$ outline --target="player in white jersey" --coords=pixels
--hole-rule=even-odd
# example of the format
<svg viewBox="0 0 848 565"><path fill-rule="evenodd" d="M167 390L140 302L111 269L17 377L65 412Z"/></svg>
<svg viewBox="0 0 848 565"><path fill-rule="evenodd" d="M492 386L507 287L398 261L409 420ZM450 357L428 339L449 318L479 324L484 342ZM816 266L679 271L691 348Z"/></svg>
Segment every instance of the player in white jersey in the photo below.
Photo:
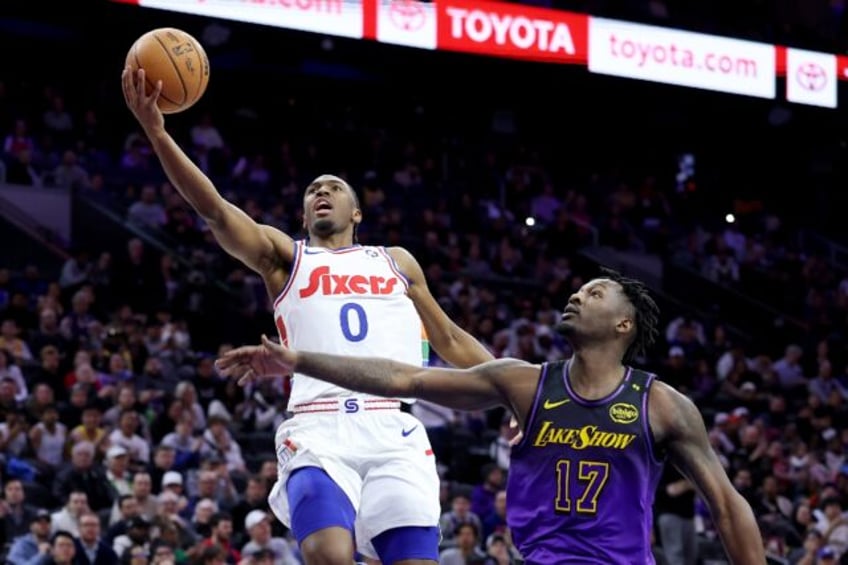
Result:
<svg viewBox="0 0 848 565"><path fill-rule="evenodd" d="M468 367L493 358L481 344L449 319L429 292L422 268L406 249L356 246L355 231L362 218L355 192L343 179L330 175L319 176L307 188L304 197L304 225L309 238L300 242L270 226L258 224L240 209L226 201L166 131L163 116L156 105L162 83L146 95L144 71L123 70L122 83L126 103L145 132L170 181L207 224L223 249L262 276L270 297L275 297L275 317L281 339L293 347L360 356L388 356L407 363L421 364L421 325L438 355L455 366ZM370 557L378 557L383 564L424 565L438 561L438 482L434 458L422 424L400 409L400 400L367 396L294 374L289 409L296 414L277 429L278 480L268 501L277 516L292 529L307 565L351 564L356 549Z"/></svg>

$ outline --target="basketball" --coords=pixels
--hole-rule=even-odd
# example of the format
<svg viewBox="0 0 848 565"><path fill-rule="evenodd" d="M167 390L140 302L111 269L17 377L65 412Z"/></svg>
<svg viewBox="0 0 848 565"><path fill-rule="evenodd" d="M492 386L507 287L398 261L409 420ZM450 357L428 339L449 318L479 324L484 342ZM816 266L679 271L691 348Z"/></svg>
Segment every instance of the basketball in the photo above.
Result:
<svg viewBox="0 0 848 565"><path fill-rule="evenodd" d="M201 44L192 36L184 31L174 28L158 28L145 33L134 42L127 55L126 64L135 72L140 68L145 71L147 93L151 93L159 79L163 84L162 92L158 99L158 106L163 113L170 114L184 111L196 103L203 95L208 84L210 70L207 56Z"/></svg>

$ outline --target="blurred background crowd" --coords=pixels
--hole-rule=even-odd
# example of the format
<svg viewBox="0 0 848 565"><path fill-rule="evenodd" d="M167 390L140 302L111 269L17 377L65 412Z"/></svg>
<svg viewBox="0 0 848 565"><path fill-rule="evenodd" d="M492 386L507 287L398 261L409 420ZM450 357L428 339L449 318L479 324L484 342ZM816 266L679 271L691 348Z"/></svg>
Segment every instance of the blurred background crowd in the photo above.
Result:
<svg viewBox="0 0 848 565"><path fill-rule="evenodd" d="M168 22L205 39L212 61L211 89L195 109L168 119L169 129L225 195L255 219L299 236L302 192L311 178L326 172L342 175L358 190L365 219L358 233L361 243L406 246L423 266L433 293L451 317L498 355L540 362L569 355L568 346L554 330L568 295L606 264L647 280L663 307L663 340L639 363L694 399L704 415L712 443L735 486L754 507L773 563L837 563L848 551L848 425L848 284L840 207L846 145L835 113L582 75L580 71L348 43L234 24L168 16ZM28 229L1 219L0 296L0 539L8 563L299 563L298 551L288 531L268 514L266 495L277 475L272 430L286 417L287 383L283 380L241 388L217 375L212 361L223 351L275 332L262 280L221 251L204 225L169 184L123 104L118 84L124 46L141 32L161 25L163 14L102 7L128 28L110 36L114 48L99 63L55 69L55 78L17 61L0 70L1 181L70 195L73 237L65 240L47 226ZM504 516L511 430L504 410L462 414L420 401L412 409L429 430L443 480L443 563L516 563ZM841 49L844 6L842 1L685 3L668 0L554 2L552 6L818 48ZM723 563L710 518L696 494L670 469L659 488L655 511L657 559L664 563L663 531L693 531L698 563ZM4 48L24 35L38 49L79 61L93 50L84 20L60 23L21 13L2 18ZM267 79L269 69L284 78L277 89ZM464 73L451 84L442 75L446 69ZM281 60L263 59L273 47Z"/></svg>

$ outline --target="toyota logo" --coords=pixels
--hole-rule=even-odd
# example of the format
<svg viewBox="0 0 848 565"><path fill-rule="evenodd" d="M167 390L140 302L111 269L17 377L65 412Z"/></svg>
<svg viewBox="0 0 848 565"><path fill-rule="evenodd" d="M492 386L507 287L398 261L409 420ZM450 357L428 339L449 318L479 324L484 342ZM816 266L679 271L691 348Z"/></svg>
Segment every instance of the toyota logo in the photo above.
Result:
<svg viewBox="0 0 848 565"><path fill-rule="evenodd" d="M393 24L398 28L405 31L416 31L422 28L425 24L426 16L424 9L414 0L392 0L389 9L390 18Z"/></svg>
<svg viewBox="0 0 848 565"><path fill-rule="evenodd" d="M815 63L807 62L799 65L796 71L795 76L796 81L802 89L814 92L822 90L826 85L828 79L826 70L821 66Z"/></svg>

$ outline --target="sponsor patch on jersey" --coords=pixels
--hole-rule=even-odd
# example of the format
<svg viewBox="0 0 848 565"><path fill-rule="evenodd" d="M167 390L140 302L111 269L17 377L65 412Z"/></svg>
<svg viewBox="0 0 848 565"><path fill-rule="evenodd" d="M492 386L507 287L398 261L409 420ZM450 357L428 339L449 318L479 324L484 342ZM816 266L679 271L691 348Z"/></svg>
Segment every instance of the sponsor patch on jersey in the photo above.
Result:
<svg viewBox="0 0 848 565"><path fill-rule="evenodd" d="M282 468L296 455L298 448L296 444L290 438L286 438L277 445L277 453L278 467Z"/></svg>
<svg viewBox="0 0 848 565"><path fill-rule="evenodd" d="M634 405L627 403L616 403L609 407L609 416L613 422L621 424L629 424L635 422L639 416L639 411Z"/></svg>

